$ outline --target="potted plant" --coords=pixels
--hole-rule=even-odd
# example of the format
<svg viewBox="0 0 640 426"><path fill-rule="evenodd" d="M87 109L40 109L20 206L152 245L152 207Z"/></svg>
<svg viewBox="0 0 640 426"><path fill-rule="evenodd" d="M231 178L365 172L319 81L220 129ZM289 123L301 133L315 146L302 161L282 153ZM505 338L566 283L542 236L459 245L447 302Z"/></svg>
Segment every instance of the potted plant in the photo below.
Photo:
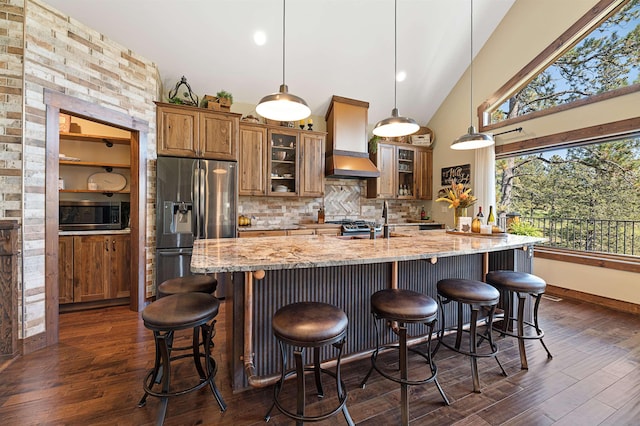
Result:
<svg viewBox="0 0 640 426"><path fill-rule="evenodd" d="M216 95L218 99L218 102L224 107L230 107L233 102L233 98L232 94L226 91L222 90L216 93Z"/></svg>

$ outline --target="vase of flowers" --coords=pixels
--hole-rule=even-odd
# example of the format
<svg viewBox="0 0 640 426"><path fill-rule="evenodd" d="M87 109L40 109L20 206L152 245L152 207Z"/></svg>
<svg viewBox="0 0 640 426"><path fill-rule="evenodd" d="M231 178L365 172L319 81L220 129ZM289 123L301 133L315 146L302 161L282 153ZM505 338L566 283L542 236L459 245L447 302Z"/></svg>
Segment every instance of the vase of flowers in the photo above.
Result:
<svg viewBox="0 0 640 426"><path fill-rule="evenodd" d="M454 229L459 230L459 217L463 217L467 216L467 208L476 203L477 198L471 194L471 188L465 188L463 184L459 183L452 179L451 187L441 191L440 197L436 199L436 202L449 202L449 209L453 209L454 215Z"/></svg>

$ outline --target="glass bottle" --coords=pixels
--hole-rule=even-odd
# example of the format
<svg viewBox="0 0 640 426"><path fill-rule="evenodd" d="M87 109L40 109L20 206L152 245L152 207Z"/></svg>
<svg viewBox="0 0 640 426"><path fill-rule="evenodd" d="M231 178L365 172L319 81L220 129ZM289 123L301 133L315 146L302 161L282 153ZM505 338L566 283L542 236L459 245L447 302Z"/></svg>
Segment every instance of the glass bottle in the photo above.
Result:
<svg viewBox="0 0 640 426"><path fill-rule="evenodd" d="M420 218L421 220L425 220L426 218L426 212L423 206L420 213Z"/></svg>
<svg viewBox="0 0 640 426"><path fill-rule="evenodd" d="M480 206L479 205L479 210L477 216L476 216L480 221L481 225L482 224L484 220L484 216L482 211L482 207Z"/></svg>
<svg viewBox="0 0 640 426"><path fill-rule="evenodd" d="M490 225L495 225L495 217L493 211L493 206L490 206L489 214L487 220L487 224Z"/></svg>

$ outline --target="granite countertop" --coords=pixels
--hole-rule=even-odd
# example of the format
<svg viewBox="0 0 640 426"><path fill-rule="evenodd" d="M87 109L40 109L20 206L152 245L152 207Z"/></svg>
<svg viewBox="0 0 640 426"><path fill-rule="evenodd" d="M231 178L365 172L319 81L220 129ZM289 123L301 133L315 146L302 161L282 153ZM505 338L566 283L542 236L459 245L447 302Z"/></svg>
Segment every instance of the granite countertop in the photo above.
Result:
<svg viewBox="0 0 640 426"><path fill-rule="evenodd" d="M279 237L197 240L194 244L191 266L192 273L236 272L244 271L289 269L376 263L445 257L505 250L531 245L546 240L541 238L511 235L496 237L473 235L468 236L448 234L443 230L432 230L428 231L408 231L400 233L391 232L392 238L362 239L352 239L346 236L330 236L324 235Z"/></svg>
<svg viewBox="0 0 640 426"><path fill-rule="evenodd" d="M77 236L88 235L102 235L125 234L130 234L131 232L130 227L125 229L117 230L93 230L81 231L77 230L73 231L59 231L59 236L72 236L79 235Z"/></svg>

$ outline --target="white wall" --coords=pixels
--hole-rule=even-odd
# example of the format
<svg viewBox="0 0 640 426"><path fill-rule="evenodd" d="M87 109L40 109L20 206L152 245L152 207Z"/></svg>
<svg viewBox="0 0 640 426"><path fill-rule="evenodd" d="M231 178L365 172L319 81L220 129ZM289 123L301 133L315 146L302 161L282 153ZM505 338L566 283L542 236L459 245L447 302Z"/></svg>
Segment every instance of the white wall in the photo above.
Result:
<svg viewBox="0 0 640 426"><path fill-rule="evenodd" d="M473 65L473 107L474 125L478 126L476 115L477 107L599 1L585 0L575 1L539 0L535 1L517 1L475 59ZM536 258L534 265L535 272L552 285L634 303L640 303L640 278L638 274ZM469 125L470 75L468 69L428 125L436 134L436 142L434 146L434 195L441 188L439 172L442 167L471 163L473 173L475 156L473 151L454 151L449 148L451 141L465 133ZM496 143L500 145L527 139L637 116L640 103L640 94L636 93L576 109L540 118L522 123L523 132L498 137ZM432 214L435 220L452 224L452 214L445 204L432 202ZM505 131L518 126L509 126Z"/></svg>

